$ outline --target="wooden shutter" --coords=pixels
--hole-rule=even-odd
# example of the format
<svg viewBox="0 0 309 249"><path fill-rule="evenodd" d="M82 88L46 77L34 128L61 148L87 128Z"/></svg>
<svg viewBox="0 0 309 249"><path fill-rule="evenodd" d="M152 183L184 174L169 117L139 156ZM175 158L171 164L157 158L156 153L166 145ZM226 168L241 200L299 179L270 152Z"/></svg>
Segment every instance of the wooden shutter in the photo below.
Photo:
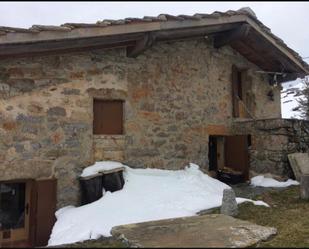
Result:
<svg viewBox="0 0 309 249"><path fill-rule="evenodd" d="M238 70L236 66L234 64L232 67L232 97L233 113L233 117L239 117L239 101L237 97L238 95Z"/></svg>
<svg viewBox="0 0 309 249"><path fill-rule="evenodd" d="M234 170L242 172L245 180L248 180L249 174L249 159L248 144L248 140L249 140L247 135L236 135L234 136L226 136L225 139L225 166L230 168Z"/></svg>
<svg viewBox="0 0 309 249"><path fill-rule="evenodd" d="M56 209L57 181L56 179L49 179L45 180L39 180L35 182L35 198L33 199L36 203L35 204L35 217L34 225L35 229L34 234L34 246L47 246L48 242L52 229L56 220L55 213Z"/></svg>
<svg viewBox="0 0 309 249"><path fill-rule="evenodd" d="M123 101L119 100L102 100L94 99L93 109L94 113L93 126L93 133L96 134L123 134Z"/></svg>

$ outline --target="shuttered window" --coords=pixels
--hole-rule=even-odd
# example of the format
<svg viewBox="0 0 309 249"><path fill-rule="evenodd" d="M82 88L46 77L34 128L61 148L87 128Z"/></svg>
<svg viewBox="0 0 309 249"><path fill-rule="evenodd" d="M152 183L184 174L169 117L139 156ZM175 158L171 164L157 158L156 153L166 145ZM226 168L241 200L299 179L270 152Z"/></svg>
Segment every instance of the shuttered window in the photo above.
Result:
<svg viewBox="0 0 309 249"><path fill-rule="evenodd" d="M93 122L93 133L96 134L104 134L108 135L117 134L123 134L123 101L121 100L106 100L94 99L93 108L94 119Z"/></svg>

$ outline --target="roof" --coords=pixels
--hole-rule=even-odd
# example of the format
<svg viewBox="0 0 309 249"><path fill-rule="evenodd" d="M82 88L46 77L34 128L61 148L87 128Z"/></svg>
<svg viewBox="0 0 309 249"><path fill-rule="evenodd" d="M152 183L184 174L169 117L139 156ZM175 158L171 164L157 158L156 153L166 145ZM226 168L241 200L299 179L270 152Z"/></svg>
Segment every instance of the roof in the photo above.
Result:
<svg viewBox="0 0 309 249"><path fill-rule="evenodd" d="M225 45L229 45L242 54L251 61L261 67L263 70L287 73L293 75L288 78L304 77L302 76L309 74L309 67L299 54L287 46L284 41L272 33L271 30L258 20L253 11L249 8L243 8L236 11L230 10L226 12L220 12L216 11L211 14L177 15L161 14L156 17L146 16L142 18L128 18L117 20L105 20L94 23L66 23L59 26L55 26L33 25L30 29L7 27L0 27L0 58L16 55L23 55L54 51L62 51L66 50L71 51L86 48L113 47L124 46L133 48L133 53L137 54L145 49L155 41L172 40L199 37L207 35L213 36L218 48Z"/></svg>

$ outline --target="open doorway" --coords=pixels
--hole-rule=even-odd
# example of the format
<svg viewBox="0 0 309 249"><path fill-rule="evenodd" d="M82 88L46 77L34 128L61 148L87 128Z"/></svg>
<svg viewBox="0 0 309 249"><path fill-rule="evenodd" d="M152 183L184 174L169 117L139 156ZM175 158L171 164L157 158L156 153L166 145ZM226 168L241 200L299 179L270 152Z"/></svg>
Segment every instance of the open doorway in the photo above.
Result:
<svg viewBox="0 0 309 249"><path fill-rule="evenodd" d="M237 135L231 136L209 135L209 151L208 155L209 159L209 170L212 176L214 176L221 181L230 184L235 184L247 181L249 178L249 156L248 147L250 147L251 139L250 135Z"/></svg>

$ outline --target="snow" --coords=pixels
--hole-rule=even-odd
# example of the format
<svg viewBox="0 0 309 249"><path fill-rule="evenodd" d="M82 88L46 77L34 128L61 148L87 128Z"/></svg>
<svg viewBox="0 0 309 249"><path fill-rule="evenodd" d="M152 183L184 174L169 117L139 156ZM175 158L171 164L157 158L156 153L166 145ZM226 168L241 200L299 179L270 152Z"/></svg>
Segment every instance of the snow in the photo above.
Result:
<svg viewBox="0 0 309 249"><path fill-rule="evenodd" d="M281 108L282 118L293 118L300 119L300 112L298 111L293 111L293 108L296 108L298 105L298 101L296 100L301 98L302 97L298 94L303 88L303 83L300 81L296 81L288 84L284 84L282 85L284 89L282 90L281 95Z"/></svg>
<svg viewBox="0 0 309 249"><path fill-rule="evenodd" d="M100 171L111 170L118 168L124 167L124 165L122 163L113 161L103 161L99 162L96 162L95 164L88 167L84 169L81 175L81 177L85 177L99 173Z"/></svg>
<svg viewBox="0 0 309 249"><path fill-rule="evenodd" d="M251 185L255 186L268 187L287 187L293 185L299 185L299 182L295 181L296 180L288 179L288 180L284 182L280 182L276 180L271 178L267 178L261 175L257 176L256 176L252 178L251 179Z"/></svg>
<svg viewBox="0 0 309 249"><path fill-rule="evenodd" d="M236 199L237 203L248 202L250 202L254 204L255 205L261 206L270 207L267 203L264 202L259 200L260 201L255 201L250 199L238 197Z"/></svg>
<svg viewBox="0 0 309 249"><path fill-rule="evenodd" d="M49 242L49 246L76 242L91 239L96 239L101 236L111 236L110 232L112 227L119 225L171 218L190 216L194 216L199 211L221 206L223 193L224 189L230 188L229 186L203 173L199 168L199 166L192 163L183 170L171 171L172 170L149 169L133 169L125 165L124 176L125 184L123 189L112 193L108 192L100 199L92 203L78 207L68 206L61 209L56 212L57 220L53 228ZM98 162L89 169L85 169L83 174L93 173L102 166L103 168L112 165L111 162ZM236 202L240 203L251 200L243 198L236 198ZM257 200L254 204L259 205L268 205Z"/></svg>

